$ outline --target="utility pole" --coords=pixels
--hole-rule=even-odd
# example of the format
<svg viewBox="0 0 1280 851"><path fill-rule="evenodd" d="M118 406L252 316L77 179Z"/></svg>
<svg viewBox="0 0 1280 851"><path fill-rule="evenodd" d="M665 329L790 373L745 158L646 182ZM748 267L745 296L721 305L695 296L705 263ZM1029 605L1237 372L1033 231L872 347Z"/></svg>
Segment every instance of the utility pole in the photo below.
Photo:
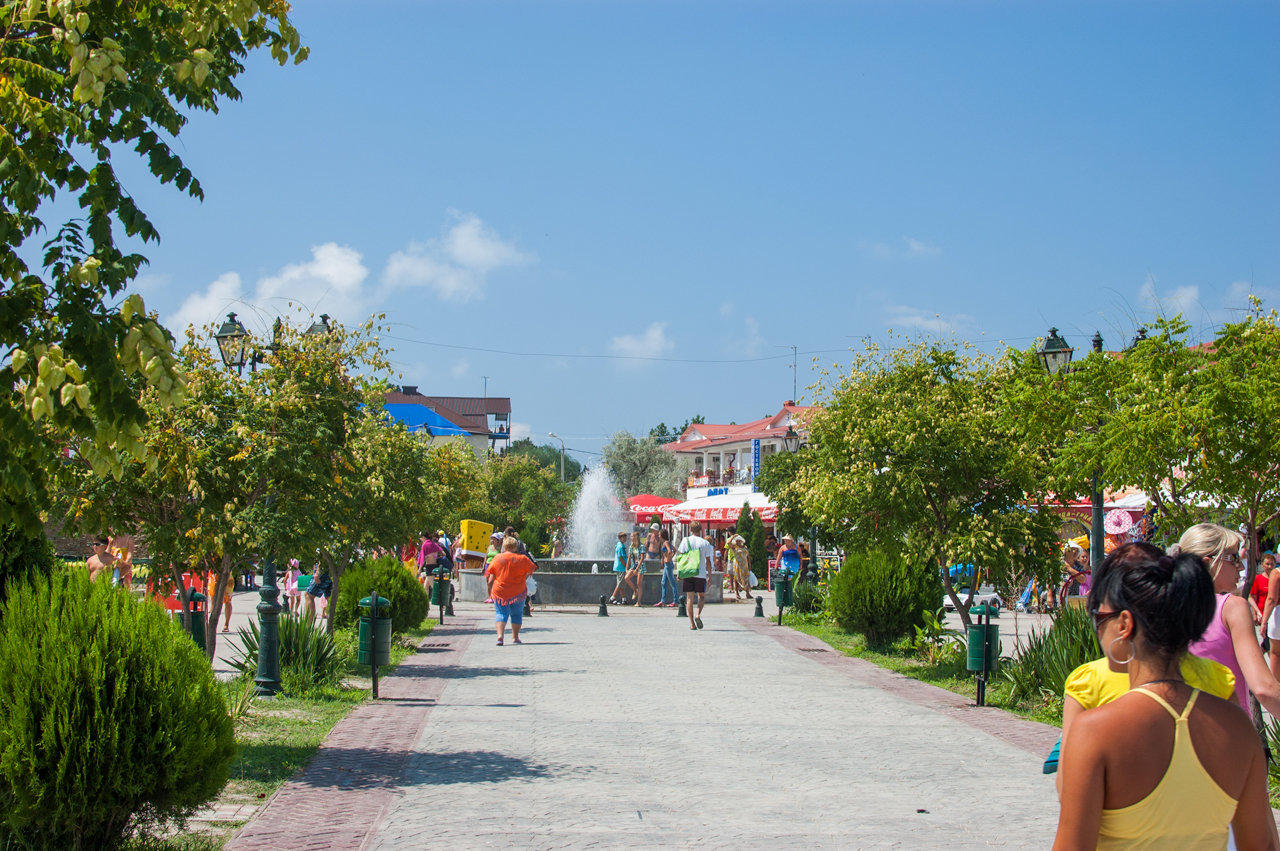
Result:
<svg viewBox="0 0 1280 851"><path fill-rule="evenodd" d="M548 433L549 437L559 440L561 448L560 451L560 478L563 483L565 480L565 463L564 459L565 455L564 441L555 433Z"/></svg>

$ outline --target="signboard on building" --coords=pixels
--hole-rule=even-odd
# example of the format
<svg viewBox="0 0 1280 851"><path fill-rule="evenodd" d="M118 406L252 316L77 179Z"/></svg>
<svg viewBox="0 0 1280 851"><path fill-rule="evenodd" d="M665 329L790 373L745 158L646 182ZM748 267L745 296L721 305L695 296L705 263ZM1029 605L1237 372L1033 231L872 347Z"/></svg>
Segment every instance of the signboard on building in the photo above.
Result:
<svg viewBox="0 0 1280 851"><path fill-rule="evenodd" d="M756 478L759 472L761 460L761 443L759 439L753 439L752 444L752 490L756 491L755 482Z"/></svg>

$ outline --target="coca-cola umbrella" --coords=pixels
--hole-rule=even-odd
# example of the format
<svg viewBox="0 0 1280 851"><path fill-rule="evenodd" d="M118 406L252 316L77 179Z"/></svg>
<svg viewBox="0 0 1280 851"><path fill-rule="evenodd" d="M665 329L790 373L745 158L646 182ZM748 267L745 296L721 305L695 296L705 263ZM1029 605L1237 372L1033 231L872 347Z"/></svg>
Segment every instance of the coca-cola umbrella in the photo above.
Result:
<svg viewBox="0 0 1280 851"><path fill-rule="evenodd" d="M664 508L679 502L680 500L673 498L661 497L646 493L633 496L628 498L628 508L636 516L637 520L646 520L653 515L662 515Z"/></svg>

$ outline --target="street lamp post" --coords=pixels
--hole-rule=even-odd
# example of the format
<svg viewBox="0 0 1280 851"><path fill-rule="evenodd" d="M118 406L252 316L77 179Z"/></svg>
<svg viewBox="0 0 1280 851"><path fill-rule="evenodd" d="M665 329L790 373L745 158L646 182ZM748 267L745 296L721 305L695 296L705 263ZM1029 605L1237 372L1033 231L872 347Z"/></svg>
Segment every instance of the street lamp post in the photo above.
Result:
<svg viewBox="0 0 1280 851"><path fill-rule="evenodd" d="M1091 487L1090 560L1090 569L1096 569L1105 557L1104 536L1104 506L1101 482L1101 469L1099 464L1094 470ZM1073 371L1070 364L1074 351L1058 333L1058 328L1051 328L1048 336L1038 352L1042 360L1046 372L1052 375L1065 374ZM1098 331L1090 341L1094 352L1099 353L1103 352L1103 339Z"/></svg>
<svg viewBox="0 0 1280 851"><path fill-rule="evenodd" d="M269 552L263 560L263 577L259 592L260 600L256 608L259 615L260 633L258 648L258 664L255 679L255 695L260 696L275 696L281 689L279 658L279 614L283 608L278 604L279 592L274 561ZM243 367L249 362L252 371L264 359L259 351L250 352L250 338L243 324L239 322L234 313L229 313L226 320L214 335L224 366L236 369L238 375L242 375ZM269 492L266 498L269 506L271 499Z"/></svg>
<svg viewBox="0 0 1280 851"><path fill-rule="evenodd" d="M549 437L559 440L560 444L560 478L563 483L565 480L565 452L564 441L555 433L548 433Z"/></svg>

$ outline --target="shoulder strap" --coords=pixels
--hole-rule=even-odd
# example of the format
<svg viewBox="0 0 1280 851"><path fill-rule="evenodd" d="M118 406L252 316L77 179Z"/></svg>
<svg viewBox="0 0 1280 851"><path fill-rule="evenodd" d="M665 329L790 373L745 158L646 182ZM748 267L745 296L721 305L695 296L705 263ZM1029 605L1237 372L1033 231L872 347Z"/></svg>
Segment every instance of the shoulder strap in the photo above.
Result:
<svg viewBox="0 0 1280 851"><path fill-rule="evenodd" d="M1132 692L1144 694L1155 701L1164 708L1175 721L1186 719L1192 710L1199 694L1201 690L1193 688L1191 695L1181 714L1175 711L1169 703L1163 698L1151 691L1145 688L1140 687L1131 690Z"/></svg>

